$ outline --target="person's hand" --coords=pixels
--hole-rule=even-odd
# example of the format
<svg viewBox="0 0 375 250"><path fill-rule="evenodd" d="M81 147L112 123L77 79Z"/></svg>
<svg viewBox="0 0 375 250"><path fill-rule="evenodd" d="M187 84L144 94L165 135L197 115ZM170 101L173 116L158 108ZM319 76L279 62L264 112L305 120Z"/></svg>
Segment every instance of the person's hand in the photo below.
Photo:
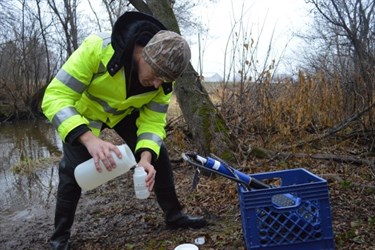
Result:
<svg viewBox="0 0 375 250"><path fill-rule="evenodd" d="M150 152L146 151L145 151L141 153L141 158L139 162L138 161L138 165L144 167L144 168L147 173L146 180L145 178L146 183L146 187L147 185L149 191L152 191L155 181L156 171L151 163L152 156Z"/></svg>
<svg viewBox="0 0 375 250"><path fill-rule="evenodd" d="M115 168L116 168L116 164L112 156L111 152L114 151L118 158L122 158L122 155L119 149L114 144L105 141L97 137L89 131L80 136L79 141L85 146L92 157L93 157L96 169L100 173L103 171L99 163L101 161L107 170L110 171Z"/></svg>

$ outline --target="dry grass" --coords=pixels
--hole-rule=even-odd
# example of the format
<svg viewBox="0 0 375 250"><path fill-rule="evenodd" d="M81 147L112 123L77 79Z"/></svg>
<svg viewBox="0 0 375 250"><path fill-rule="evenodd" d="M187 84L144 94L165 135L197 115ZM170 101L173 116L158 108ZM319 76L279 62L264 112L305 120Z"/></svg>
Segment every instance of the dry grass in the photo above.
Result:
<svg viewBox="0 0 375 250"><path fill-rule="evenodd" d="M276 81L266 79L259 83L234 83L227 84L221 83L204 85L214 103L220 108L221 112L233 134L240 138L247 138L258 136L257 144L267 147L276 143L286 143L293 144L301 140L308 139L311 135L320 133L342 122L366 105L362 103L351 105L350 98L338 81L334 79L328 80L319 75L313 77L300 74L297 80L288 79ZM357 130L371 127L371 113L366 113L362 118L342 132L346 134Z"/></svg>

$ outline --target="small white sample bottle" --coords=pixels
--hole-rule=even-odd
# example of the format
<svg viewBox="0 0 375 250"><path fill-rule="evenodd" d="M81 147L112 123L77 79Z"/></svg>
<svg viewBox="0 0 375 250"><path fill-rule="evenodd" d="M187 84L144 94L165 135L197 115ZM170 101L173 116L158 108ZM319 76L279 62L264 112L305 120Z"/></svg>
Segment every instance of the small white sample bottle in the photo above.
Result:
<svg viewBox="0 0 375 250"><path fill-rule="evenodd" d="M143 167L138 165L137 166L134 170L133 178L135 194L137 199L146 199L149 197L150 193L146 185L145 179L147 175L147 174Z"/></svg>
<svg viewBox="0 0 375 250"><path fill-rule="evenodd" d="M82 163L77 166L74 172L75 178L79 186L84 190L91 190L129 171L133 167L137 164L134 156L128 145L125 144L117 146L120 151L122 155L122 159L118 158L116 154L112 151L112 156L116 164L116 167L110 171L108 171L100 160L99 163L103 171L100 174L96 169L93 158L90 159Z"/></svg>

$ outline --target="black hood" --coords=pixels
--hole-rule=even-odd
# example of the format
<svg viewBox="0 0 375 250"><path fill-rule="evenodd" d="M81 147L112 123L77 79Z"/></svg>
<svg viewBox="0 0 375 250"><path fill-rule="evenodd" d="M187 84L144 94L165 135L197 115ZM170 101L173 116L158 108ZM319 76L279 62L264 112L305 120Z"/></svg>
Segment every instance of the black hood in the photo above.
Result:
<svg viewBox="0 0 375 250"><path fill-rule="evenodd" d="M138 44L144 47L148 42L158 31L167 29L160 21L149 15L139 12L126 12L118 18L114 25L111 37L111 44L115 51L107 66L107 69L110 75L112 76L117 73L120 68L124 65L125 59L126 56L131 57L134 49L134 45Z"/></svg>

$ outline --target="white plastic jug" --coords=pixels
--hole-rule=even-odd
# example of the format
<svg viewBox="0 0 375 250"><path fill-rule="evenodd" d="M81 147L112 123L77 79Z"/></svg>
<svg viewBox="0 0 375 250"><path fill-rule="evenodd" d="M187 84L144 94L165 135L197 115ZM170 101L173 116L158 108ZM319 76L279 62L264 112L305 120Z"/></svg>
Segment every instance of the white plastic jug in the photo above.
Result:
<svg viewBox="0 0 375 250"><path fill-rule="evenodd" d="M141 166L137 166L134 171L133 178L135 194L137 199L146 199L149 197L150 193L146 185L145 179L147 175L147 174L143 167Z"/></svg>
<svg viewBox="0 0 375 250"><path fill-rule="evenodd" d="M112 151L112 156L116 164L116 167L110 171L108 171L100 160L99 163L103 171L100 173L96 170L93 158L90 159L82 163L77 166L74 172L75 178L79 186L84 190L91 190L129 171L133 167L137 164L134 156L128 145L125 144L117 146L120 151L122 155L122 159L118 158L116 154Z"/></svg>

